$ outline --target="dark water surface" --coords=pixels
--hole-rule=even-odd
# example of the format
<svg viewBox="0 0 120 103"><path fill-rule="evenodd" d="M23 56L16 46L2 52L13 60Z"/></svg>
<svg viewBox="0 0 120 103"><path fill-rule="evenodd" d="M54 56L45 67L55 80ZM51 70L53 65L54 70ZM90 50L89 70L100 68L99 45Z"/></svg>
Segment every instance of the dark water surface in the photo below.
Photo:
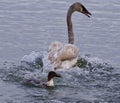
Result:
<svg viewBox="0 0 120 103"><path fill-rule="evenodd" d="M88 18L83 15L78 13L74 13L72 17L73 22L74 26L75 39L75 43L80 49L80 54L87 62L86 66L80 68L76 67L69 70L57 70L64 78L55 78L56 86L55 88L49 88L37 87L30 85L25 85L23 82L24 78L33 76L37 78L46 79L47 72L51 66L48 66L47 57L46 53L48 49L48 45L53 41L67 42L67 36L66 15L69 5L77 1L71 0L59 0L61 1L53 0L46 0L42 1L38 0L1 0L0 3L0 102L3 103L120 103L120 39L120 15L119 8L120 10L119 0L111 0L107 1L101 0L102 1L94 0L95 1L87 0L80 0L92 14L92 18ZM40 72L40 58L42 58L44 62L44 73Z"/></svg>

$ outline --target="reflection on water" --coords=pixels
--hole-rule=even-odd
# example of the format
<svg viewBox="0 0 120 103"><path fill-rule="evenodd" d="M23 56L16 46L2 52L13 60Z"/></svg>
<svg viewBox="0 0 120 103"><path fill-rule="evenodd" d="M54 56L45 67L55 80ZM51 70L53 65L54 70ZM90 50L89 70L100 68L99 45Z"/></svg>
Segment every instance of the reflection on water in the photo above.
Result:
<svg viewBox="0 0 120 103"><path fill-rule="evenodd" d="M120 14L118 11L120 7L118 0L110 0L109 2L104 0L98 1L97 0L91 1L81 1L92 14L92 17L89 19L83 15L75 12L72 18L74 26L75 40L76 44L80 49L81 62L77 65L81 68L75 67L69 70L57 70L63 77L62 79L55 78L56 87L52 89L48 89L41 87L37 87L23 84L24 78L32 76L46 80L46 76L49 70L53 69L46 60L46 53L42 55L42 53L46 52L49 44L53 41L57 40L63 42L67 42L67 37L66 18L66 13L69 5L75 2L71 0L67 1L61 0L62 1L52 0L46 0L42 1L36 0L1 0L0 3L0 99L2 103L66 103L120 103L120 82L120 72L119 68L120 54L119 50L120 40L119 30L120 24ZM44 71L42 74L41 70L43 66ZM43 60L43 64L41 64L41 59ZM32 51L39 51L37 52L31 52Z"/></svg>

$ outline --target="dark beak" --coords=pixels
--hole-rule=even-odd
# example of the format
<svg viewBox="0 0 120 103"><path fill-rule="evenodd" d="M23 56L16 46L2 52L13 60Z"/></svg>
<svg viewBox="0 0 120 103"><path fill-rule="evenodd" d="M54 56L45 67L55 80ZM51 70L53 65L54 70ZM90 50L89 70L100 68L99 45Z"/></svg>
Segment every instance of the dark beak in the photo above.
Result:
<svg viewBox="0 0 120 103"><path fill-rule="evenodd" d="M87 16L90 17L92 15L82 4L83 9L82 13Z"/></svg>
<svg viewBox="0 0 120 103"><path fill-rule="evenodd" d="M83 11L82 13L89 17L92 15L91 13L87 11Z"/></svg>

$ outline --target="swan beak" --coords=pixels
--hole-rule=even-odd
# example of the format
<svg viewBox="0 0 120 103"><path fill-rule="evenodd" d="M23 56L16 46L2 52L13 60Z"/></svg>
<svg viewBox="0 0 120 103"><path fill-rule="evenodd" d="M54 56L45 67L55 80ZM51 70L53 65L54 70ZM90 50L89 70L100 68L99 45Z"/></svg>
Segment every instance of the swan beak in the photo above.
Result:
<svg viewBox="0 0 120 103"><path fill-rule="evenodd" d="M90 17L92 14L86 10L81 12L88 17Z"/></svg>

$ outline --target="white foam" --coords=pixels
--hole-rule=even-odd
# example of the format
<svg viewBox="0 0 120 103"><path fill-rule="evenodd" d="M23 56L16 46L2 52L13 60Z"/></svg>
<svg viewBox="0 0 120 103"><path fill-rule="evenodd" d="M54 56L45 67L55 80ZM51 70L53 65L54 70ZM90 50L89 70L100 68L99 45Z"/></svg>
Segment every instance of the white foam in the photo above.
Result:
<svg viewBox="0 0 120 103"><path fill-rule="evenodd" d="M37 58L41 58L43 63L43 72L55 71L54 70L54 64L50 64L49 60L48 59L48 53L46 51L41 53L42 52L38 52L32 51L30 54L26 55L23 56L21 60L23 62L31 63L36 65L35 62ZM97 57L93 57L85 55L80 55L80 58L82 58L86 60L88 64L89 63L94 67L96 67L99 63L101 65L102 64L103 66L106 61L103 60ZM78 67L74 67L72 68L68 69L70 70L66 69L59 69L56 71L65 71L65 72L73 70L72 71L74 70L78 72L78 70L81 74L81 72L80 68L76 69Z"/></svg>
<svg viewBox="0 0 120 103"><path fill-rule="evenodd" d="M43 63L43 72L48 72L54 70L54 68L53 64L50 63L48 59L48 53L45 51L41 53L41 52L32 51L30 54L26 55L23 56L21 60L23 66L25 66L26 63L28 63L32 64L37 65L35 63L37 58L41 58ZM28 65L30 64L26 64ZM25 63L25 64L24 65L24 63ZM27 67L27 66L26 65L26 67Z"/></svg>
<svg viewBox="0 0 120 103"><path fill-rule="evenodd" d="M43 73L38 70L37 70L33 72L27 71L25 75L24 74L24 79L28 79L33 78L35 79L40 78L45 78L47 75L47 73Z"/></svg>
<svg viewBox="0 0 120 103"><path fill-rule="evenodd" d="M41 57L42 57L42 54L39 52L32 51L29 55L24 55L21 60L23 62L35 63L36 58Z"/></svg>
<svg viewBox="0 0 120 103"><path fill-rule="evenodd" d="M104 64L106 62L100 58L96 57L86 56L87 55L82 55L79 57L86 59L84 60L88 60L86 61L92 64Z"/></svg>

